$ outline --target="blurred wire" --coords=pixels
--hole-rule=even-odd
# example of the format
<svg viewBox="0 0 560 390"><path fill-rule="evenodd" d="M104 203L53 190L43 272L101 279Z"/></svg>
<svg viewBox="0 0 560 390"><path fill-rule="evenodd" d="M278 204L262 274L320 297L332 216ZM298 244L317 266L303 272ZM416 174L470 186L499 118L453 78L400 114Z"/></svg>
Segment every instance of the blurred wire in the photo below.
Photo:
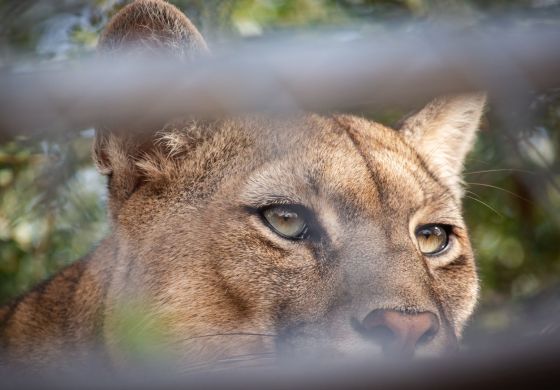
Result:
<svg viewBox="0 0 560 390"><path fill-rule="evenodd" d="M436 95L483 89L501 98L510 106L521 106L528 91L537 91L560 86L560 27L540 27L527 31L492 29L453 35L446 29L417 29L414 36L406 32L397 32L387 36L365 37L349 42L314 42L290 46L285 41L273 41L253 47L240 48L235 54L218 55L189 64L162 58L130 57L88 60L77 63L56 63L26 71L4 69L0 74L0 142L21 135L30 135L42 132L84 129L101 122L136 119L143 122L151 117L183 115L220 115L256 110L288 110L301 109L317 111L359 108L375 108L423 102Z"/></svg>

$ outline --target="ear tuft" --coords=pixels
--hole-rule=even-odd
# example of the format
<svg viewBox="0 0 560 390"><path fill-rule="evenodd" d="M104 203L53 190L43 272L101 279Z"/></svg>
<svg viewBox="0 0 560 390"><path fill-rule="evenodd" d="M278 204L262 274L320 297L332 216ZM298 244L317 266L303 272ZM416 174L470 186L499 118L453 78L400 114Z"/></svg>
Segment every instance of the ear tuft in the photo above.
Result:
<svg viewBox="0 0 560 390"><path fill-rule="evenodd" d="M180 57L190 58L207 52L208 48L202 36L196 28L183 13L174 6L162 0L136 0L119 11L111 20L106 27L100 38L98 49L105 54L126 49L146 49L166 50Z"/></svg>
<svg viewBox="0 0 560 390"><path fill-rule="evenodd" d="M458 197L463 196L460 187L460 176L466 156L472 148L484 109L486 98L482 93L469 94L438 98L431 102L417 113L405 119L400 126L399 129L405 139L414 146L417 151L434 170L441 179L448 184Z"/></svg>

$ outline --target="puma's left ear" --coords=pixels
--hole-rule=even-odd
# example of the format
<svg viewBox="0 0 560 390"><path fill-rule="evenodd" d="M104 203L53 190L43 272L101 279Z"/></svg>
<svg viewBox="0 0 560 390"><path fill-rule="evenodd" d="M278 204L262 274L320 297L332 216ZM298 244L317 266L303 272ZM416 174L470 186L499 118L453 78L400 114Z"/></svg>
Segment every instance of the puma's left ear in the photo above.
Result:
<svg viewBox="0 0 560 390"><path fill-rule="evenodd" d="M460 176L465 158L473 146L476 132L479 126L483 112L486 99L483 93L474 93L435 99L417 113L405 119L400 126L399 129L405 139L412 144L440 179L447 183L457 196L461 196L460 184Z"/></svg>
<svg viewBox="0 0 560 390"><path fill-rule="evenodd" d="M98 45L98 51L105 55L125 50L138 49L151 50L156 49L161 51L165 50L178 57L192 59L208 52L208 48L205 41L200 33L187 17L179 9L163 0L135 0L119 11L109 22L101 34Z"/></svg>
<svg viewBox="0 0 560 390"><path fill-rule="evenodd" d="M113 17L104 30L99 40L98 51L103 56L130 54L148 54L184 60L194 59L208 53L208 49L202 36L186 16L178 8L163 0L136 0L124 7ZM112 214L116 215L118 209L142 184L151 180L150 171L142 168L151 164L144 164L164 154L161 133L165 128L163 121L150 121L141 117L118 123L107 123L97 127L93 151L93 158L100 173L109 176L109 204ZM153 101L155 105L162 102ZM154 68L154 72L162 71Z"/></svg>

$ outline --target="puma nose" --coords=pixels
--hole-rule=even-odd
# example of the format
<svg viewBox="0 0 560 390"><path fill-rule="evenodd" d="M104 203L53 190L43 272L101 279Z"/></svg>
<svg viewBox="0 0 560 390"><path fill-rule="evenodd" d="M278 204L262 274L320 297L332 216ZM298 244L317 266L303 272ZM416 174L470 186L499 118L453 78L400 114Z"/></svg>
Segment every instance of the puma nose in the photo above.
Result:
<svg viewBox="0 0 560 390"><path fill-rule="evenodd" d="M382 346L384 354L391 356L406 357L412 357L417 347L432 340L439 330L439 322L437 316L430 312L424 312L411 314L400 311L392 310L379 309L371 312L365 317L362 323L362 331L367 337L372 339L378 344Z"/></svg>

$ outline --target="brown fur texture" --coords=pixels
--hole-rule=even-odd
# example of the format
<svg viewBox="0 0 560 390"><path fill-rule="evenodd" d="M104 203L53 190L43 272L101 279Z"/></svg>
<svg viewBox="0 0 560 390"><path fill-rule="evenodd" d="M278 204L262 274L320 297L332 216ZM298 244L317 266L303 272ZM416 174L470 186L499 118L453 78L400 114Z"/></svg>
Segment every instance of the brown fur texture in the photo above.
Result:
<svg viewBox="0 0 560 390"><path fill-rule="evenodd" d="M473 255L462 216L460 172L463 160L472 146L485 99L472 95L438 99L404 122L398 131L356 116L301 114L290 118L256 115L211 121L175 120L152 130L147 138L135 138L133 129L126 133L109 128L98 132L93 156L101 172L108 175L112 234L88 256L72 265L1 311L3 353L11 360L42 365L68 359L85 358L93 351L101 351L113 365L127 366L146 355L172 357L180 370L195 361L215 361L233 356L269 353L276 355L330 351L339 354L379 352L380 348L354 327L375 309L390 309L411 315L422 312L434 313L440 326L436 336L416 349L417 354L438 354L454 346L475 305L479 288ZM111 20L100 42L101 51L118 51L126 43L149 48L160 44L182 56L207 50L194 26L177 9L160 0L138 0L125 8ZM311 214L313 237L306 240L288 240L273 232L258 213L264 207L275 204L302 205ZM436 223L451 226L449 248L439 256L423 256L414 237L417 227ZM149 353L139 349L137 339L149 344Z"/></svg>

